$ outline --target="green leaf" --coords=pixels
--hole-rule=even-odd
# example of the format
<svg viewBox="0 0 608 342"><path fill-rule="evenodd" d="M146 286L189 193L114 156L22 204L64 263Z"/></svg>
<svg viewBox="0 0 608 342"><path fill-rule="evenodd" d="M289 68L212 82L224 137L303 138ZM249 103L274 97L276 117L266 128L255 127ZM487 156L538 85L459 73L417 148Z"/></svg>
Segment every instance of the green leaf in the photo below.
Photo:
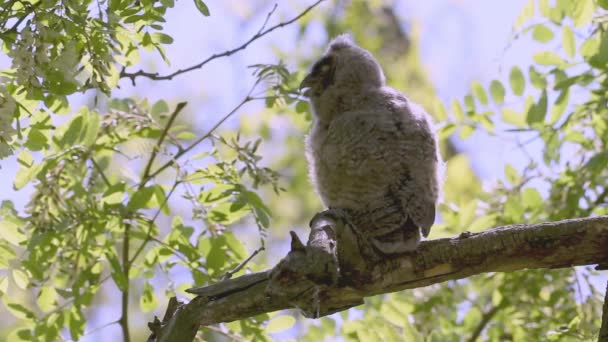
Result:
<svg viewBox="0 0 608 342"><path fill-rule="evenodd" d="M129 210L134 211L139 209L148 208L154 208L159 206L164 203L165 199L165 195L164 191L160 185L153 185L155 186L145 187L137 191L132 195L127 207Z"/></svg>
<svg viewBox="0 0 608 342"><path fill-rule="evenodd" d="M309 108L309 104L308 101L298 101L296 104L295 109L297 113L304 113L308 112Z"/></svg>
<svg viewBox="0 0 608 342"><path fill-rule="evenodd" d="M508 108L504 108L502 111L502 120L518 127L524 127L526 124L526 117L522 114L512 109Z"/></svg>
<svg viewBox="0 0 608 342"><path fill-rule="evenodd" d="M43 286L40 290L37 300L38 305L43 312L48 312L56 308L58 303L57 302L58 296L57 292L53 287L49 286Z"/></svg>
<svg viewBox="0 0 608 342"><path fill-rule="evenodd" d="M5 305L9 312L15 317L19 319L34 319L35 317L34 313L22 305L17 303L15 303L5 302Z"/></svg>
<svg viewBox="0 0 608 342"><path fill-rule="evenodd" d="M529 75L530 81L534 87L535 87L542 90L546 88L547 84L545 77L541 74L531 65L529 68Z"/></svg>
<svg viewBox="0 0 608 342"><path fill-rule="evenodd" d="M446 109L442 101L441 101L437 99L437 100L434 101L433 106L434 108L433 113L437 121L440 122L446 121L448 118Z"/></svg>
<svg viewBox="0 0 608 342"><path fill-rule="evenodd" d="M290 328L294 325L296 321L294 317L289 315L283 315L278 317L271 320L265 330L269 333L277 333L286 330Z"/></svg>
<svg viewBox="0 0 608 342"><path fill-rule="evenodd" d="M25 234L21 232L18 225L12 222L4 220L0 222L0 236L4 240L16 246L20 245L22 242L26 241L27 238Z"/></svg>
<svg viewBox="0 0 608 342"><path fill-rule="evenodd" d="M177 139L182 140L191 140L197 137L198 136L194 133L189 131L185 131L178 133L176 136Z"/></svg>
<svg viewBox="0 0 608 342"><path fill-rule="evenodd" d="M602 8L606 10L608 10L608 0L598 0L598 5Z"/></svg>
<svg viewBox="0 0 608 342"><path fill-rule="evenodd" d="M460 134L460 138L464 140L471 136L475 131L475 127L470 125L465 125L461 127Z"/></svg>
<svg viewBox="0 0 608 342"><path fill-rule="evenodd" d="M575 27L580 27L584 25L589 23L593 17L595 11L595 7L594 0L578 0L574 2L574 10L572 14L572 17L574 21Z"/></svg>
<svg viewBox="0 0 608 342"><path fill-rule="evenodd" d="M8 277L6 276L0 276L0 297L1 297L7 292L8 288L8 282L9 284Z"/></svg>
<svg viewBox="0 0 608 342"><path fill-rule="evenodd" d="M501 82L497 80L493 80L490 85L490 92L494 102L497 104L503 104L505 95L505 89Z"/></svg>
<svg viewBox="0 0 608 342"><path fill-rule="evenodd" d="M174 41L172 37L164 33L158 32L154 32L156 33L152 33L152 39L157 42L159 42L163 44L170 44Z"/></svg>
<svg viewBox="0 0 608 342"><path fill-rule="evenodd" d="M573 31L567 26L563 26L562 31L562 45L565 52L570 58L574 57L576 45Z"/></svg>
<svg viewBox="0 0 608 342"><path fill-rule="evenodd" d="M144 285L142 294L140 298L140 303L139 303L141 310L145 313L149 312L155 309L158 305L158 301L155 295L153 286L149 282L145 282Z"/></svg>
<svg viewBox="0 0 608 342"><path fill-rule="evenodd" d="M535 0L528 0L528 1L516 19L514 26L514 30L518 30L525 22L534 17L535 10L534 5Z"/></svg>
<svg viewBox="0 0 608 342"><path fill-rule="evenodd" d="M27 142L24 144L27 149L34 151L39 151L48 148L48 139L45 134L43 134L40 130L32 128L28 134Z"/></svg>
<svg viewBox="0 0 608 342"><path fill-rule="evenodd" d="M235 254L236 258L241 259L247 258L247 254L245 249L243 245L232 233L229 232L224 234L225 240L227 245L231 251Z"/></svg>
<svg viewBox="0 0 608 342"><path fill-rule="evenodd" d="M566 63L558 54L552 51L542 51L544 52L539 52L534 54L533 58L536 63L542 65L553 65L558 66L560 67L565 65Z"/></svg>
<svg viewBox="0 0 608 342"><path fill-rule="evenodd" d="M528 112L526 121L530 125L544 121L547 111L547 91L544 89L538 102L533 105Z"/></svg>
<svg viewBox="0 0 608 342"><path fill-rule="evenodd" d="M473 95L468 94L464 97L464 101L466 113L468 115L473 115L475 112L475 102L472 96Z"/></svg>
<svg viewBox="0 0 608 342"><path fill-rule="evenodd" d="M561 92L552 108L551 113L551 122L552 124L557 122L561 117L565 111L566 108L569 100L569 89L566 89Z"/></svg>
<svg viewBox="0 0 608 342"><path fill-rule="evenodd" d="M520 69L516 66L512 66L509 77L511 89L515 95L520 96L523 94L525 87L525 82L523 74Z"/></svg>
<svg viewBox="0 0 608 342"><path fill-rule="evenodd" d="M26 289L29 283L29 278L27 274L23 271L18 269L13 269L12 272L13 279L18 287L21 289Z"/></svg>
<svg viewBox="0 0 608 342"><path fill-rule="evenodd" d="M551 41L553 39L554 35L551 29L550 29L546 26L542 24L539 24L534 26L533 31L533 39L539 42L544 43Z"/></svg>
<svg viewBox="0 0 608 342"><path fill-rule="evenodd" d="M76 307L72 307L70 311L69 322L69 329L72 339L78 341L83 334L84 334L84 330L86 325L86 320L80 309Z"/></svg>
<svg viewBox="0 0 608 342"><path fill-rule="evenodd" d="M40 163L28 168L20 168L15 177L13 185L16 191L22 188L26 185L33 179L38 176L38 174L41 170L44 164Z"/></svg>
<svg viewBox="0 0 608 342"><path fill-rule="evenodd" d="M170 109L166 101L162 100L158 100L160 101L155 102L150 111L151 115L156 118L160 117L161 114L168 113Z"/></svg>
<svg viewBox="0 0 608 342"><path fill-rule="evenodd" d="M454 116L456 120L460 121L464 119L464 113L462 108L460 104L456 99L452 100L451 109L451 111Z"/></svg>
<svg viewBox="0 0 608 342"><path fill-rule="evenodd" d="M504 171L506 179L510 184L514 185L518 185L521 179L521 177L517 171L514 167L508 164L506 165L505 166Z"/></svg>
<svg viewBox="0 0 608 342"><path fill-rule="evenodd" d="M533 209L539 208L542 206L544 202L540 194L535 188L528 187L523 190L522 195L522 203L525 207Z"/></svg>
<svg viewBox="0 0 608 342"><path fill-rule="evenodd" d="M593 156L587 163L584 167L590 171L595 174L599 174L602 170L605 170L608 166L608 151L603 151Z"/></svg>
<svg viewBox="0 0 608 342"><path fill-rule="evenodd" d="M128 284L128 280L123 271L117 255L115 250L113 247L105 251L105 255L110 265L111 269L111 275L118 288L122 291L126 290Z"/></svg>
<svg viewBox="0 0 608 342"><path fill-rule="evenodd" d="M203 1L199 0L194 0L194 2L196 6L200 13L201 13L205 16L209 16L210 14L209 10L207 6Z"/></svg>
<svg viewBox="0 0 608 342"><path fill-rule="evenodd" d="M472 88L473 92L476 97L480 102L483 105L487 105L488 103L487 95L485 90L481 84L476 81L472 83Z"/></svg>

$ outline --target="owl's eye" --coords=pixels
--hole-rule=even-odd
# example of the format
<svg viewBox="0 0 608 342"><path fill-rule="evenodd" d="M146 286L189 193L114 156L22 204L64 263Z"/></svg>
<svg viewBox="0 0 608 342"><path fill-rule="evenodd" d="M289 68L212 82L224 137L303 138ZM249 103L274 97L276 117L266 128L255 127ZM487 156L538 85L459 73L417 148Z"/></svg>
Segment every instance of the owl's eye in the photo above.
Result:
<svg viewBox="0 0 608 342"><path fill-rule="evenodd" d="M332 66L333 60L332 56L326 56L317 62L313 67L312 73L315 74L324 74L328 72L331 68Z"/></svg>

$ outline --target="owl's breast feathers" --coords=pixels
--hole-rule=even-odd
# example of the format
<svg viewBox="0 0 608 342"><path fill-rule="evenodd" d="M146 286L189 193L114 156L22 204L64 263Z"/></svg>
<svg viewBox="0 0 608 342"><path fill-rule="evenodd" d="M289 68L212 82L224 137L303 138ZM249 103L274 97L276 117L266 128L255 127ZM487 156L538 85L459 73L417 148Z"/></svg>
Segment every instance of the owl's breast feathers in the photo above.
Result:
<svg viewBox="0 0 608 342"><path fill-rule="evenodd" d="M435 139L425 113L412 109L408 100L398 92L386 87L377 92L349 100L341 99L340 104L363 102L333 116L330 122L316 122L308 138L309 156L312 178L323 201L328 207L344 209L350 212L355 225L372 239L379 249L386 249L389 253L413 249L419 238L419 230L427 237L435 216L435 206L438 193L437 166L438 162ZM418 239L413 238L418 234Z"/></svg>

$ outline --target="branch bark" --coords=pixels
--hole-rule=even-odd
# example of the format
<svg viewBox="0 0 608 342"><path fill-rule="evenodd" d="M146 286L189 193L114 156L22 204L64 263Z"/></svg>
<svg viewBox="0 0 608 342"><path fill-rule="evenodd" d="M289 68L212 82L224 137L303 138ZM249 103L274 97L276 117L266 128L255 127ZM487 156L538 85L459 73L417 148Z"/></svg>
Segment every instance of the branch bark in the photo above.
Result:
<svg viewBox="0 0 608 342"><path fill-rule="evenodd" d="M557 268L604 263L608 260L608 216L576 219L536 224L506 226L475 233L464 233L456 237L422 241L416 252L388 257L375 257L369 253L369 248L358 237L356 230L339 216L332 213L320 213L311 224L311 233L306 246L292 233L292 250L279 264L269 271L251 274L227 280L205 287L190 289L197 297L187 304L180 304L176 314L168 314L151 337L151 341L170 341L161 337L178 332L173 326L187 326L195 333L199 326L237 320L268 312L297 307L308 317L316 318L362 304L365 297L420 287L488 272L509 272L526 269ZM180 341L189 341L195 337L180 335Z"/></svg>

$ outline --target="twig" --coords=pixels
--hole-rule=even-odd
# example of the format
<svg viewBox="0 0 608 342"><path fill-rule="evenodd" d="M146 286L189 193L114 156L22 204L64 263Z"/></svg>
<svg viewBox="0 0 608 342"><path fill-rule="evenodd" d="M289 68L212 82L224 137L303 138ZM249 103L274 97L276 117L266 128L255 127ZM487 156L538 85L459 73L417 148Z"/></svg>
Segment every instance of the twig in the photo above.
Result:
<svg viewBox="0 0 608 342"><path fill-rule="evenodd" d="M146 178L147 179L154 160L158 152L161 148L164 140L168 133L168 132L177 116L186 105L186 102L180 102L176 107L176 108L170 117L162 132L160 137L157 142L156 146L154 148L146 166L143 173L142 182L139 187L140 189L144 186Z"/></svg>
<svg viewBox="0 0 608 342"><path fill-rule="evenodd" d="M94 167L99 173L104 182L109 189L112 185L109 181L109 180L106 176L101 168L95 160L93 156L92 155L90 159Z"/></svg>
<svg viewBox="0 0 608 342"><path fill-rule="evenodd" d="M265 246L261 246L261 247L257 249L246 259L236 267L232 270L227 272L224 276L221 277L221 281L229 279L236 273L238 272L248 263L259 253L265 250Z"/></svg>
<svg viewBox="0 0 608 342"><path fill-rule="evenodd" d="M467 341L470 342L475 342L477 339L481 334L487 325L503 306L503 302L501 301L502 302L498 305L493 307L488 311L482 315L482 319L481 320L476 327L471 336Z"/></svg>
<svg viewBox="0 0 608 342"><path fill-rule="evenodd" d="M84 333L83 336L89 335L105 328L112 325L119 323L119 321L117 320L115 320L102 325L92 329L89 331Z"/></svg>
<svg viewBox="0 0 608 342"><path fill-rule="evenodd" d="M121 291L121 316L119 322L123 335L123 342L130 342L130 336L128 322L129 296L129 286L130 288L129 275L130 266L129 261L129 248L130 232L131 224L127 223L124 230L122 250L122 258L123 274L127 280L124 289L120 289Z"/></svg>
<svg viewBox="0 0 608 342"><path fill-rule="evenodd" d="M133 263L141 253L147 244L148 242L152 240L152 232L155 220L156 220L162 210L166 205L169 199L177 187L181 182L176 180L168 193L165 197L164 201L160 205L152 219L150 220L146 237L142 243L138 248L129 261L129 265L132 265Z"/></svg>
<svg viewBox="0 0 608 342"><path fill-rule="evenodd" d="M259 83L259 81L254 84L254 85L243 100L227 114L221 119L206 133L187 147L178 151L172 159L161 166L155 171L150 174L142 180L142 185L162 172L169 167L175 163L177 159L187 153L203 141L211 136L214 131L229 118L237 112L242 106L248 102L252 101L251 95L254 90Z"/></svg>
<svg viewBox="0 0 608 342"><path fill-rule="evenodd" d="M260 30L246 42L238 47L221 53L212 55L198 64L192 66L184 69L180 69L168 75L160 75L157 73L147 72L142 70L132 73L127 72L123 70L120 74L120 78L129 78L134 86L135 82L135 79L140 76L155 80L169 80L178 75L189 72L193 70L202 68L205 65L213 60L223 57L227 57L248 47L253 42L279 28L289 25L298 20L309 12L324 0L318 0L307 8L297 16L288 21L282 22L264 30L265 27L270 17L275 11L277 7L276 3L267 16Z"/></svg>

